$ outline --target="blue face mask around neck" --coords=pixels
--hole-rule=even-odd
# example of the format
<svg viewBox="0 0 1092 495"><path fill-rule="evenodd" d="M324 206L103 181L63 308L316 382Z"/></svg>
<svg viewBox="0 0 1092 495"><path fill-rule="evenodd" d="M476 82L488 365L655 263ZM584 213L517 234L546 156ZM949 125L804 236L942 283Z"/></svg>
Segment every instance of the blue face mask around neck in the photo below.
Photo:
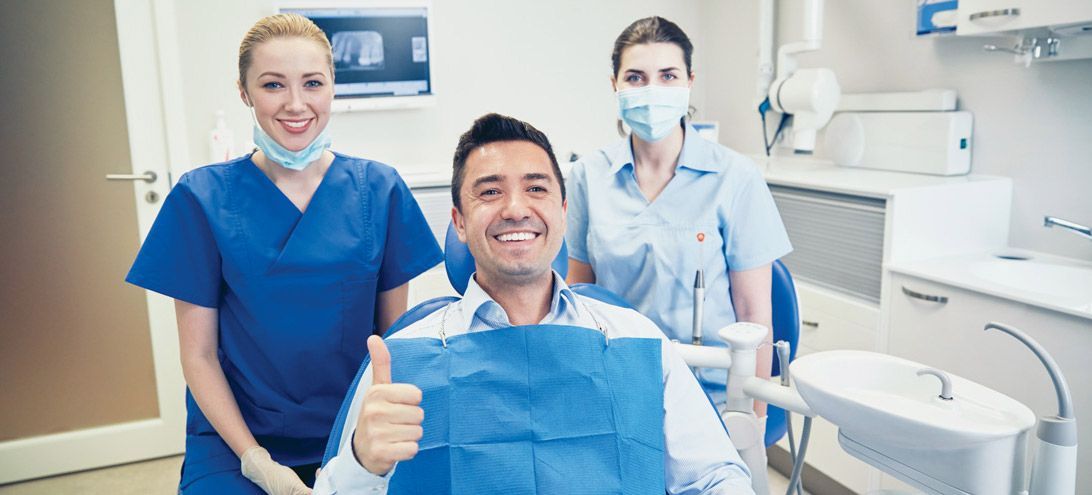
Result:
<svg viewBox="0 0 1092 495"><path fill-rule="evenodd" d="M648 85L643 87L623 90L616 92L619 105L619 114L624 123L632 129L633 133L642 140L648 142L658 141L670 134L672 130L679 126L680 120L688 112L690 91L688 87L671 87Z"/></svg>
<svg viewBox="0 0 1092 495"><path fill-rule="evenodd" d="M281 145L265 132L257 122L253 107L250 108L254 119L253 132L253 140L256 146L272 161L286 168L298 171L302 170L321 157L323 152L331 146L331 139L328 133L329 128L328 124L309 145L298 151L291 151Z"/></svg>

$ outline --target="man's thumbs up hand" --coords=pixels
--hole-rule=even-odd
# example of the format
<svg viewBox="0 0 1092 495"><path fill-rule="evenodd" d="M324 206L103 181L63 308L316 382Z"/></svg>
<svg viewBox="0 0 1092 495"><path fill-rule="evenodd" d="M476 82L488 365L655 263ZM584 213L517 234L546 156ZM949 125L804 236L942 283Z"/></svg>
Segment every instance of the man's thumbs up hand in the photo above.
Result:
<svg viewBox="0 0 1092 495"><path fill-rule="evenodd" d="M382 338L372 335L367 342L371 359L372 383L364 395L361 409L352 443L354 455L359 463L371 473L381 476L386 475L393 467L396 462L413 458L418 450L418 442L423 434L422 423L425 413L419 405L422 399L422 390L411 384L395 384L391 382L391 356Z"/></svg>

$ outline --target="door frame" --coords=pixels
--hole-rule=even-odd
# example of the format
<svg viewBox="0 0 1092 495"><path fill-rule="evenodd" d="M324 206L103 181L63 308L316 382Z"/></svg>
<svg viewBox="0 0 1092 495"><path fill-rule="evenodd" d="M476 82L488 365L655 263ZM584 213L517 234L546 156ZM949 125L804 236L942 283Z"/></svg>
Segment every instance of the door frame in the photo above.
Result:
<svg viewBox="0 0 1092 495"><path fill-rule="evenodd" d="M161 179L152 184L134 180L134 195L141 243L146 236L171 185L171 166L187 163L186 140L173 0L114 0L132 173L155 172ZM146 290L159 417L0 442L0 484L177 454L184 450L186 412L184 398L185 383L181 369L173 300ZM144 198L152 191L160 198L152 204ZM165 100L164 94L179 95Z"/></svg>

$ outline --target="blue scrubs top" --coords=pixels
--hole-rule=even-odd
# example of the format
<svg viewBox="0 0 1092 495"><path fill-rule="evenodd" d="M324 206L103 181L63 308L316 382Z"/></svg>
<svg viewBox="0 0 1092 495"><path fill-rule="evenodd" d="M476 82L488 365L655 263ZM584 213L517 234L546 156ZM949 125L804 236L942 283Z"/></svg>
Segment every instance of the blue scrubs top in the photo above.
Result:
<svg viewBox="0 0 1092 495"><path fill-rule="evenodd" d="M182 301L219 310L219 359L248 427L278 462L291 465L320 462L323 447L342 400L366 351L366 338L373 333L376 293L400 286L440 262L443 255L410 191L393 168L373 161L337 154L303 214L248 157L197 169L182 176L165 201L127 277L128 282ZM214 430L190 399L187 434L214 434Z"/></svg>
<svg viewBox="0 0 1092 495"><path fill-rule="evenodd" d="M744 155L703 139L688 123L674 178L651 204L640 190L634 172L634 157L628 138L576 161L567 180L568 208L566 240L570 258L590 264L596 276L596 284L616 292L641 313L649 317L671 338L690 343L692 333L693 289L696 270L703 267L706 284L703 329L707 343L720 343L714 332L736 320L730 294L728 272L752 269L778 259L791 251L790 242L771 194L756 165ZM697 234L704 233L704 242L698 243ZM723 376L712 380L723 384Z"/></svg>

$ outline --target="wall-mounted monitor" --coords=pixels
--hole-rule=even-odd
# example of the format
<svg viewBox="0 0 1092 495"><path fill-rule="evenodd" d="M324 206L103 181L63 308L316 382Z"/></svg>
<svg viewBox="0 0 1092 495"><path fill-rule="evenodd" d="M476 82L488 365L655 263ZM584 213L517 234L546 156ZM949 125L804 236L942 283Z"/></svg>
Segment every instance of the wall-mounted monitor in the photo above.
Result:
<svg viewBox="0 0 1092 495"><path fill-rule="evenodd" d="M309 18L325 32L332 46L335 75L335 98L332 110L341 111L410 108L434 105L435 98L430 66L431 55L429 17L429 4L421 2L395 1L387 4L369 2L303 3L281 6L280 11L299 14Z"/></svg>

